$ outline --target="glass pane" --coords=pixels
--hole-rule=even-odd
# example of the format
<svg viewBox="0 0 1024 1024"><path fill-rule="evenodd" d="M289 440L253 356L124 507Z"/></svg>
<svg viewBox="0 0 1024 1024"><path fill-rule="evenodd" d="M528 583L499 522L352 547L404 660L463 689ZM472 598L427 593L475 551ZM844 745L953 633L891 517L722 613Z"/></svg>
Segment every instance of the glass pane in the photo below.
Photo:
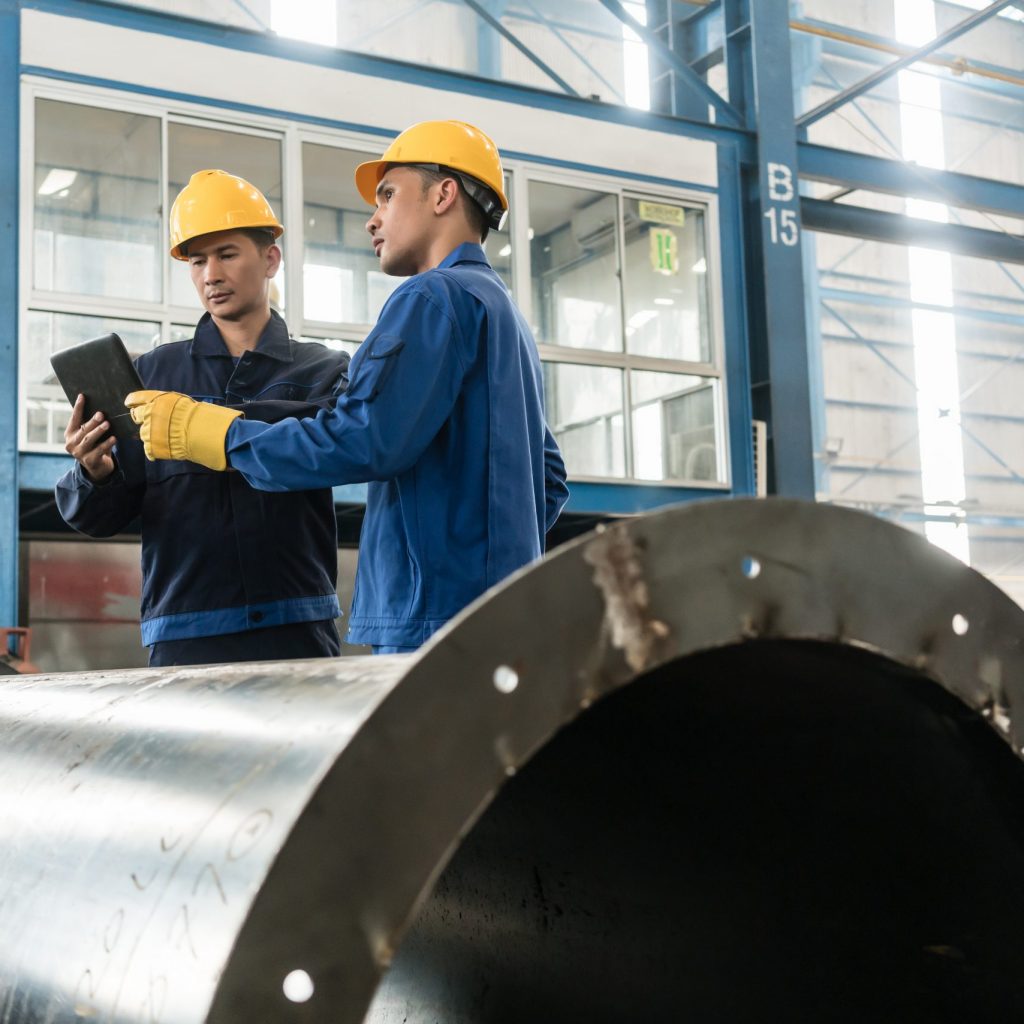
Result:
<svg viewBox="0 0 1024 1024"><path fill-rule="evenodd" d="M36 102L34 193L34 287L39 290L160 302L163 235L160 198L160 122L157 118L41 99Z"/></svg>
<svg viewBox="0 0 1024 1024"><path fill-rule="evenodd" d="M359 347L360 342L351 341L339 339L308 336L303 336L298 339L301 342L316 342L322 344L331 349L338 351L345 351L352 357Z"/></svg>
<svg viewBox="0 0 1024 1024"><path fill-rule="evenodd" d="M529 186L529 226L534 326L534 332L539 343L608 351L622 351L622 342L616 196L587 189L533 182Z"/></svg>
<svg viewBox="0 0 1024 1024"><path fill-rule="evenodd" d="M638 355L708 363L712 361L707 295L707 268L703 211L668 202L628 198L624 201L626 342L628 351Z"/></svg>
<svg viewBox="0 0 1024 1024"><path fill-rule="evenodd" d="M196 171L213 168L219 168L244 178L262 191L278 218L282 220L282 169L280 140L185 124L170 123L168 127L168 214L175 198ZM187 263L167 257L171 264L170 300L173 305L194 308L198 320L203 309L189 275ZM284 262L271 286L271 301L277 308L284 309ZM165 225L161 242L164 253L168 250ZM287 223L286 233L278 243L287 252Z"/></svg>
<svg viewBox="0 0 1024 1024"><path fill-rule="evenodd" d="M160 327L158 323L46 312L30 309L26 321L26 343L21 350L21 373L25 388L27 407L28 431L25 441L34 444L53 444L63 449L63 435L71 410L62 390L53 373L48 359L53 353L98 336L114 332L121 337L133 358L153 348L160 341Z"/></svg>
<svg viewBox="0 0 1024 1024"><path fill-rule="evenodd" d="M491 264L511 292L513 291L513 278L512 233L511 228L514 212L510 209L504 228L499 231L492 228L484 245L484 249ZM506 197L510 197L512 189L510 175L505 175L504 184Z"/></svg>
<svg viewBox="0 0 1024 1024"><path fill-rule="evenodd" d="M329 323L374 323L384 302L404 278L387 276L380 271L365 226L373 210L357 192L354 181L355 166L369 158L367 154L308 143L303 145L303 181L305 245L303 271L303 303L305 320Z"/></svg>
<svg viewBox="0 0 1024 1024"><path fill-rule="evenodd" d="M696 376L634 370L631 376L633 419L634 477L638 479L661 480L667 479L718 482L723 479L716 426L716 382Z"/></svg>
<svg viewBox="0 0 1024 1024"><path fill-rule="evenodd" d="M543 364L546 414L551 429L560 447L570 476L625 477L625 455L623 405L623 375L621 370L594 366L547 362Z"/></svg>

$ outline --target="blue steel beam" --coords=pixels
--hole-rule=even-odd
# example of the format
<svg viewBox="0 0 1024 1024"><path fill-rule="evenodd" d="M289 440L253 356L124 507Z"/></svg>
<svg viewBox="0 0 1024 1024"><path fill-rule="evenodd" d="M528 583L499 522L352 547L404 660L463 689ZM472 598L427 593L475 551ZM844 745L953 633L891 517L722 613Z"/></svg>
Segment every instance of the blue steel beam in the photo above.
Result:
<svg viewBox="0 0 1024 1024"><path fill-rule="evenodd" d="M545 62L523 43L495 17L477 0L462 0L463 3L471 9L482 19L519 51L562 89L567 95L578 96L578 92Z"/></svg>
<svg viewBox="0 0 1024 1024"><path fill-rule="evenodd" d="M1024 218L1024 186L949 171L927 168L897 160L882 158L803 142L798 144L798 159L801 178L830 183L850 188L937 201L949 205Z"/></svg>
<svg viewBox="0 0 1024 1024"><path fill-rule="evenodd" d="M823 232L898 244L933 248L980 258L1024 265L1024 238L1007 233L927 220L854 206L805 198L800 199L801 214L805 227Z"/></svg>
<svg viewBox="0 0 1024 1024"><path fill-rule="evenodd" d="M715 22L719 21L717 3L701 9L699 13L682 19L674 18L672 0L664 0L659 4L652 0L647 1L647 28L667 46L703 81L705 74L698 66L709 46L709 33ZM661 66L670 86L669 99L666 109L673 115L698 120L708 120L707 98L691 88L689 83L672 67L660 64L653 53L650 58L653 68ZM661 26L656 26L656 19L651 16L652 8L661 7Z"/></svg>
<svg viewBox="0 0 1024 1024"><path fill-rule="evenodd" d="M683 59L645 26L632 16L619 0L597 0L635 32L642 41L667 65L671 67L683 84L715 109L717 116L727 124L733 126L740 126L743 122L742 117L736 109L698 76Z"/></svg>
<svg viewBox="0 0 1024 1024"><path fill-rule="evenodd" d="M853 304L907 310L918 309L950 314L958 318L986 323L991 323L1019 329L1021 318L1020 314L975 308L958 305L950 306L927 303L914 302L908 298L856 290L822 287L820 293L823 300L845 302Z"/></svg>
<svg viewBox="0 0 1024 1024"><path fill-rule="evenodd" d="M15 141L19 138L19 93L20 17L18 0L0 0L0 137L9 141L0 152L0 231L4 241L0 249L0 386L5 390L0 399L0 565L0 626L18 625L19 596L18 561L18 309L19 148Z"/></svg>
<svg viewBox="0 0 1024 1024"><path fill-rule="evenodd" d="M751 213L757 215L759 229L763 321L751 343L762 346L766 357L774 490L781 495L811 499L815 497L813 403L806 321L800 202L797 186L797 157L787 0L755 0L749 4L749 39L752 58L753 120L757 133L758 163L758 189L750 199ZM729 22L732 33L742 33L743 27Z"/></svg>
<svg viewBox="0 0 1024 1024"><path fill-rule="evenodd" d="M886 65L798 118L797 126L804 129L833 112L851 100L869 91L901 70L913 64L978 26L1011 5L1015 0L998 0L987 7L951 27L924 45L901 58Z"/></svg>
<svg viewBox="0 0 1024 1024"><path fill-rule="evenodd" d="M747 120L753 108L754 94L750 53L750 29L749 0L723 0L723 50L725 57L729 100Z"/></svg>

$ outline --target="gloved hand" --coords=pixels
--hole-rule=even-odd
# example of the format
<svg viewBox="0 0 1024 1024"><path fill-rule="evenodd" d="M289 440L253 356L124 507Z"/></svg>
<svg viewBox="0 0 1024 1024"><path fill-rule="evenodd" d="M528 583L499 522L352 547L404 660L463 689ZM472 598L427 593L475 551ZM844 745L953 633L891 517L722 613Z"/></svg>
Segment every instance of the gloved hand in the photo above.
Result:
<svg viewBox="0 0 1024 1024"><path fill-rule="evenodd" d="M205 402L199 402L179 393L153 390L131 392L124 401L135 423L140 424L140 433L147 459L188 460L218 471L228 469L225 448L227 429L242 412Z"/></svg>

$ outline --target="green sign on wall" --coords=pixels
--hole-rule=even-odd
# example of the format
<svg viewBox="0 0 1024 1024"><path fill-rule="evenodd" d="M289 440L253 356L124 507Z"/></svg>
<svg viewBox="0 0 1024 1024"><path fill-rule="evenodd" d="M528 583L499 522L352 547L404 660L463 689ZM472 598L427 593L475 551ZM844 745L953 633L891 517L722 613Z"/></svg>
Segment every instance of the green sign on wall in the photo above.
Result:
<svg viewBox="0 0 1024 1024"><path fill-rule="evenodd" d="M668 228L652 228L650 230L650 256L652 269L656 272L668 275L677 274L679 269L678 248L678 240L676 234Z"/></svg>

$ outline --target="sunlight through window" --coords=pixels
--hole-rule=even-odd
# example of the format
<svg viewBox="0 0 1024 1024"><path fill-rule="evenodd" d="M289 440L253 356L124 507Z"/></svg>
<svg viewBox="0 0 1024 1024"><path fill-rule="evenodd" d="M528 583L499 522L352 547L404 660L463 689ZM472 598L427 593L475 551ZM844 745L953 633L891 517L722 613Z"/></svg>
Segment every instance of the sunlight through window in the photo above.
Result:
<svg viewBox="0 0 1024 1024"><path fill-rule="evenodd" d="M959 397L960 393L954 313L941 310L953 306L952 263L949 253L909 246L908 255L911 302L932 308L913 308L912 319L923 504L925 515L946 519L926 522L926 535L930 541L970 565L968 526L961 519L966 490ZM945 169L945 159L940 80L928 71L901 71L898 77L903 158L920 166ZM894 0L897 40L910 45L921 45L936 36L934 0ZM948 210L944 204L908 198L905 211L911 216L948 223Z"/></svg>
<svg viewBox="0 0 1024 1024"><path fill-rule="evenodd" d="M271 29L278 34L290 38L333 46L337 44L337 0L272 0L271 9Z"/></svg>

